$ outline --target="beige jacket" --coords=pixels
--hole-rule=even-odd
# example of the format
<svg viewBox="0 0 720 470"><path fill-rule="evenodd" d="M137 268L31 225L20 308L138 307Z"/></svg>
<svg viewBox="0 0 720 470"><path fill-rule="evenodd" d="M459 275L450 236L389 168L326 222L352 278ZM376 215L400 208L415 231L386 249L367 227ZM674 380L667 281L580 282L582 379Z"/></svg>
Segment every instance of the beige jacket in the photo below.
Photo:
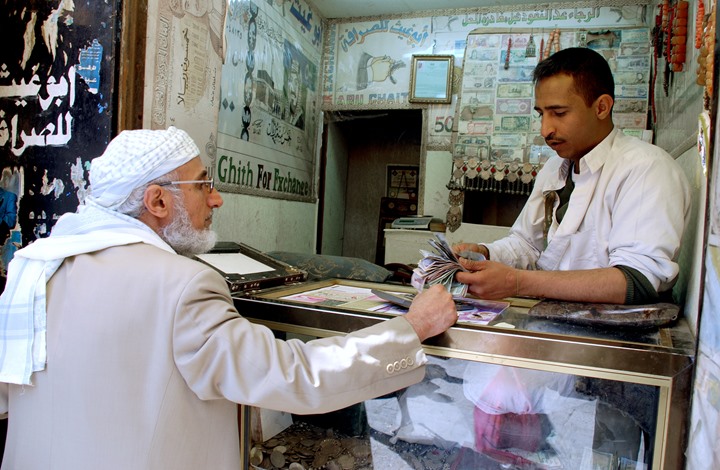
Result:
<svg viewBox="0 0 720 470"><path fill-rule="evenodd" d="M46 369L33 375L34 386L0 385L0 413L9 413L9 429L2 469L40 470L57 469L194 469L240 469L236 402L302 414L326 412L411 385L423 378L426 358L415 333L405 318L396 318L344 337L327 338L308 343L276 340L270 330L241 318L234 307L223 277L205 265L142 243L68 258L48 284L47 330L48 360ZM388 366L396 362L409 365L402 370Z"/></svg>

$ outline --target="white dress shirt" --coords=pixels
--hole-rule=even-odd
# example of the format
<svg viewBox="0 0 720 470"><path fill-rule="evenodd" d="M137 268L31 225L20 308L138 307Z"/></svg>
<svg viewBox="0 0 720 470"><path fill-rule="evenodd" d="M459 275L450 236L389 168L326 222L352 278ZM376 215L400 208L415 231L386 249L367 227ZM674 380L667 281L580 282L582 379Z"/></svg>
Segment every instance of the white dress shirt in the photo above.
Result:
<svg viewBox="0 0 720 470"><path fill-rule="evenodd" d="M570 161L559 157L552 157L538 174L532 193L507 237L486 245L493 260L522 269L563 270L593 269L622 265L636 269L644 275L659 293L672 288L679 271L677 258L691 207L691 195L688 183L682 170L670 155L662 149L615 129L579 162L580 173L571 175L575 186L563 221L559 225L554 217L548 233L546 248L543 233L543 222L545 215L544 194L564 187ZM559 204L556 200L553 213Z"/></svg>

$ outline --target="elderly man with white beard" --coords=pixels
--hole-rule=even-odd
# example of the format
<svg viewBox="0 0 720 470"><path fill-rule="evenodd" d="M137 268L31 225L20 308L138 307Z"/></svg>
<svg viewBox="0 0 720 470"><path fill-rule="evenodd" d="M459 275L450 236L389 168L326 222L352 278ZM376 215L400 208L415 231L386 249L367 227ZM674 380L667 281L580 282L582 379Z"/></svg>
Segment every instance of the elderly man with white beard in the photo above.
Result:
<svg viewBox="0 0 720 470"><path fill-rule="evenodd" d="M277 340L268 328L250 323L235 310L225 279L210 267L187 256L208 251L216 242L210 227L214 211L223 203L201 160L196 145L184 130L173 129L124 131L111 141L103 155L91 161L89 197L76 213L61 216L49 236L18 251L9 267L8 284L0 300L0 409L10 420L3 469L240 469L236 403L297 413L322 413L386 394L422 380L426 361L421 342L448 329L458 317L450 294L440 287L419 294L407 314L349 334L306 342Z"/></svg>

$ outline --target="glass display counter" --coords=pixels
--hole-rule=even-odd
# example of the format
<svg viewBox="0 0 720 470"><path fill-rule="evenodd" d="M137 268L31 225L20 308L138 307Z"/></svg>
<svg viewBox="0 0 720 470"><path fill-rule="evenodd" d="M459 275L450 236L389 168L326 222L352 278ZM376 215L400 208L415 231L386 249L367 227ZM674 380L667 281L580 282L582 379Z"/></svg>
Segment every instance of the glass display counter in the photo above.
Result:
<svg viewBox="0 0 720 470"><path fill-rule="evenodd" d="M666 327L642 329L584 326L535 318L527 312L537 299L514 299L476 315L461 314L459 323L446 332L423 343L429 360L424 381L405 389L326 415L292 416L291 425L266 440L251 439L250 422L253 408L241 406L241 453L246 468L269 469L484 469L683 469L695 340L683 318ZM349 333L402 313L368 293L374 288L394 293L413 292L411 287L340 280L329 280L264 290L234 298L241 315L271 328L280 337L314 338ZM329 289L342 292L324 299L316 293ZM353 288L365 294L344 299L343 295Z"/></svg>

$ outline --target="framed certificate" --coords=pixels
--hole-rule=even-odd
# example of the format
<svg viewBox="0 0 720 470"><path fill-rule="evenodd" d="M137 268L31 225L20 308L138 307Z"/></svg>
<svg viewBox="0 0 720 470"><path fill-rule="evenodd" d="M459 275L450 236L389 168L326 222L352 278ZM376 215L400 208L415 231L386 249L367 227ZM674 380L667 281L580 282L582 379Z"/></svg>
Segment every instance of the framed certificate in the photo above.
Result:
<svg viewBox="0 0 720 470"><path fill-rule="evenodd" d="M452 98L452 79L454 60L454 55L412 55L409 100L411 103L450 103Z"/></svg>

